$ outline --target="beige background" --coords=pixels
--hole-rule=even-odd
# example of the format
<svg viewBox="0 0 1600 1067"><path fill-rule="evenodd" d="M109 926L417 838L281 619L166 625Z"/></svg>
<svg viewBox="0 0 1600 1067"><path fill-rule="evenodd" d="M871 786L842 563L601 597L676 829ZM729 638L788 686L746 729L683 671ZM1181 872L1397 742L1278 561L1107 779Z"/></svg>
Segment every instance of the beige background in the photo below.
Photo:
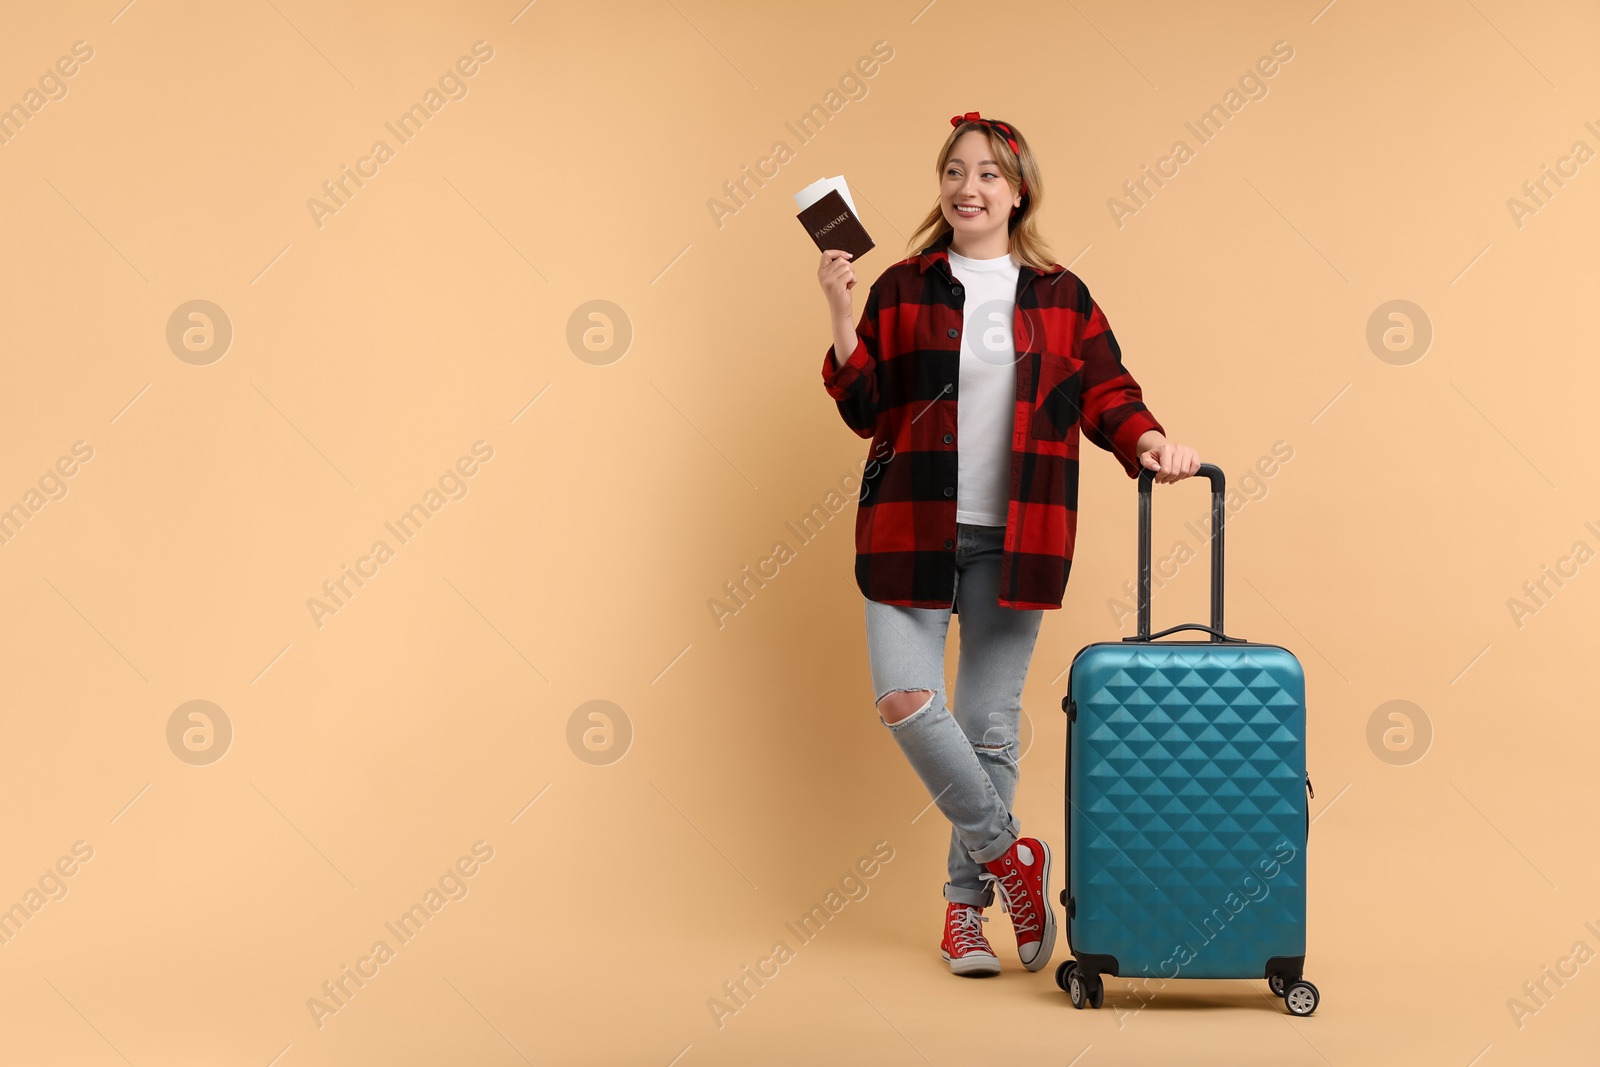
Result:
<svg viewBox="0 0 1600 1067"><path fill-rule="evenodd" d="M18 8L0 39L0 103L19 102L80 39L94 52L5 145L0 506L42 504L0 549L6 620L1 902L28 914L0 948L0 1062L22 1064L1003 1063L1441 1064L1592 1063L1599 1038L1600 964L1588 964L1519 1028L1506 1002L1600 929L1593 648L1600 582L1591 562L1518 626L1507 601L1600 528L1594 455L1596 161L1518 227L1506 202L1581 141L1600 151L1599 15L1591 3L1266 4L746 5L695 0L606 4L109 3ZM956 981L937 958L947 827L874 714L852 555L853 501L803 547L786 530L866 458L818 381L829 321L789 194L820 176L845 173L880 246L859 264L864 280L888 266L935 195L934 158L953 114L973 109L1016 122L1043 162L1045 235L1102 303L1155 414L1235 483L1280 440L1293 451L1229 523L1228 630L1294 650L1308 671L1313 812L1308 974L1324 995L1315 1017L1292 1021L1258 981L1177 983L1144 1008L1120 979L1100 1012L1074 1012L1047 973L1024 973L998 908L989 929L1007 970L996 981ZM1132 632L1107 607L1134 573L1135 486L1103 452L1086 450L1079 552L1063 611L1047 613L1023 700L1032 732L1016 807L1026 829L1063 847L1063 672L1077 648ZM1120 229L1106 203L1168 148L1278 40L1294 57ZM1423 358L1396 366L1367 346L1368 318L1397 298L1419 305L1434 331ZM479 40L494 52L408 144L384 130ZM810 944L786 930L881 841L893 856ZM385 530L481 440L493 453L408 544ZM1368 745L1368 719L1389 700L1412 701L1434 734L1424 757ZM167 343L168 320L193 299L219 306L234 338L183 361ZM808 144L787 129L880 41L894 50ZM477 843L491 853L411 942L386 931ZM382 137L395 154L320 228L306 203ZM797 556L719 628L708 603L782 539ZM381 538L396 551L320 628L306 604ZM794 956L720 1028L707 1004L782 939ZM307 1003L383 938L393 955L320 1027ZM708 203L782 139L793 157L720 227ZM168 746L168 722L188 700L213 701L234 733L220 760L220 739ZM1204 617L1204 558L1159 592L1156 626ZM597 353L568 345L569 321L599 299L633 338ZM1206 512L1200 483L1157 489L1158 548ZM610 748L569 743L569 722L591 700L612 703ZM81 440L94 455L59 484L44 475Z"/></svg>

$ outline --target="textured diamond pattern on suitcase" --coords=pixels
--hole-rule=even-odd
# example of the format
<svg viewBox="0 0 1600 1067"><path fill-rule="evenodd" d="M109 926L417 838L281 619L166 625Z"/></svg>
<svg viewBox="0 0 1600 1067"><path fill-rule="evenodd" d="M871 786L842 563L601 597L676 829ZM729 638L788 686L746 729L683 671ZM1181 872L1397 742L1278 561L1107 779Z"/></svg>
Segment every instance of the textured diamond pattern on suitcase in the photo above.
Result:
<svg viewBox="0 0 1600 1067"><path fill-rule="evenodd" d="M1083 650L1073 664L1069 688L1077 709L1070 742L1069 891L1076 901L1068 935L1073 952L1114 955L1123 976L1261 978L1268 958L1305 954L1305 710L1303 669L1291 653L1274 645L1098 643Z"/></svg>

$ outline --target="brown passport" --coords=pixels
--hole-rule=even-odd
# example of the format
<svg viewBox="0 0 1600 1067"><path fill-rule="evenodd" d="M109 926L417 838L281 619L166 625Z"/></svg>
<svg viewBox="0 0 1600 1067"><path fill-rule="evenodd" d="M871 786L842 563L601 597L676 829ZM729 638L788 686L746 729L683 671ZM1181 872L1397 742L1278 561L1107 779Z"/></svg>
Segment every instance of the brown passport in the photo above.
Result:
<svg viewBox="0 0 1600 1067"><path fill-rule="evenodd" d="M853 262L876 246L862 224L837 190L832 190L801 212L797 216L820 250L837 249L851 253Z"/></svg>

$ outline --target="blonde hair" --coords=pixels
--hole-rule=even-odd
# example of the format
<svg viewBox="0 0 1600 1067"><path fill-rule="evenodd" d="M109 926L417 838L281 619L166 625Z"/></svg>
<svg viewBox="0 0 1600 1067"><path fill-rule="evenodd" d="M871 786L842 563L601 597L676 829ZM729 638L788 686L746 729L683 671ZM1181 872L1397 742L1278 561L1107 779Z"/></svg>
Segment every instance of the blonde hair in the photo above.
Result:
<svg viewBox="0 0 1600 1067"><path fill-rule="evenodd" d="M989 124L992 120L978 122L966 120L953 128L939 153L935 171L941 181L951 153L957 140L968 131L979 130L987 136L999 171L1015 192L1026 180L1027 190L1015 214L1008 219L1009 252L1017 262L1044 272L1054 265L1051 253L1038 228L1036 216L1043 197L1042 180L1038 164L1026 140L1014 124L1006 122L1015 136L1019 152L1013 153L1003 134ZM943 214L941 203L937 201L908 240L908 251L916 252L951 235L954 229Z"/></svg>

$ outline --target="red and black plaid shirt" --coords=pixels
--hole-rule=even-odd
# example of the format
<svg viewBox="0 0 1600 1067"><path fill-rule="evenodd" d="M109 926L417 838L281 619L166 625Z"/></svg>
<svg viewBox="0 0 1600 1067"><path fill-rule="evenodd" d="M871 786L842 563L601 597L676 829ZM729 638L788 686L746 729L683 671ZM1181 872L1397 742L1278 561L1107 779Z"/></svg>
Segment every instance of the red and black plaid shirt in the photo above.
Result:
<svg viewBox="0 0 1600 1067"><path fill-rule="evenodd" d="M822 380L845 423L859 436L874 440L860 493L855 528L857 586L867 598L890 605L954 609L957 518L957 394L963 327L963 289L950 271L947 234L920 252L889 266L869 289L857 331L859 345L842 366L835 367L833 345L824 357ZM1117 341L1081 279L1057 263L1044 273L1021 264L1013 320L1017 373L1007 518L998 604L1016 609L1060 609L1076 542L1079 433L1118 458L1131 479L1139 476L1136 442L1148 430L1166 431L1143 404L1140 387L1123 365Z"/></svg>

